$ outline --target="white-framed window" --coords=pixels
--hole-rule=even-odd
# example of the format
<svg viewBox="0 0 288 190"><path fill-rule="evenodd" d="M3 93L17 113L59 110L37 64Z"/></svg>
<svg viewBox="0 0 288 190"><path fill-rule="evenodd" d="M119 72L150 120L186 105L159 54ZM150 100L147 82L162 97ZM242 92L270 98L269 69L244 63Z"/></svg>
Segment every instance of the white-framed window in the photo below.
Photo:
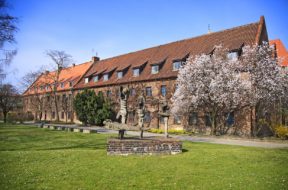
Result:
<svg viewBox="0 0 288 190"><path fill-rule="evenodd" d="M159 65L152 65L151 72L153 74L157 74L159 71Z"/></svg>
<svg viewBox="0 0 288 190"><path fill-rule="evenodd" d="M95 76L94 76L93 80L94 82L98 82L99 78L99 76L97 75Z"/></svg>
<svg viewBox="0 0 288 190"><path fill-rule="evenodd" d="M61 88L64 88L64 84L63 81L60 85Z"/></svg>
<svg viewBox="0 0 288 190"><path fill-rule="evenodd" d="M133 71L133 76L135 77L139 76L140 72L140 69L138 68L134 68Z"/></svg>
<svg viewBox="0 0 288 190"><path fill-rule="evenodd" d="M181 62L183 61L175 61L177 62L173 62L173 71L175 71L179 70L183 63Z"/></svg>
<svg viewBox="0 0 288 190"><path fill-rule="evenodd" d="M117 75L118 79L121 79L123 76L123 71L119 71L118 73L117 71Z"/></svg>
<svg viewBox="0 0 288 190"><path fill-rule="evenodd" d="M227 58L231 60L237 60L238 58L238 52L230 52L227 54Z"/></svg>
<svg viewBox="0 0 288 190"><path fill-rule="evenodd" d="M103 80L106 81L109 79L109 74L107 73L103 75Z"/></svg>
<svg viewBox="0 0 288 190"><path fill-rule="evenodd" d="M85 80L85 84L89 82L89 77L86 77Z"/></svg>

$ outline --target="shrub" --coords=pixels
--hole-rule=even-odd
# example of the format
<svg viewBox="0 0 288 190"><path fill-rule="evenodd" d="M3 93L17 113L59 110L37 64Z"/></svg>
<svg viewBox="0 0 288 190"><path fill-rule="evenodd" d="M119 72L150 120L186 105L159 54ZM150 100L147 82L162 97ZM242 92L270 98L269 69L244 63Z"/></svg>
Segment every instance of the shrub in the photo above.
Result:
<svg viewBox="0 0 288 190"><path fill-rule="evenodd" d="M80 121L84 123L84 125L89 124L103 125L103 121L106 119L110 119L112 114L112 110L109 101L104 99L102 92L101 94L100 92L97 96L93 90L87 90L87 89L82 92L76 95L74 102L74 106L77 116Z"/></svg>
<svg viewBox="0 0 288 190"><path fill-rule="evenodd" d="M275 128L275 132L276 136L282 139L288 139L288 127L286 126L280 125L276 127Z"/></svg>

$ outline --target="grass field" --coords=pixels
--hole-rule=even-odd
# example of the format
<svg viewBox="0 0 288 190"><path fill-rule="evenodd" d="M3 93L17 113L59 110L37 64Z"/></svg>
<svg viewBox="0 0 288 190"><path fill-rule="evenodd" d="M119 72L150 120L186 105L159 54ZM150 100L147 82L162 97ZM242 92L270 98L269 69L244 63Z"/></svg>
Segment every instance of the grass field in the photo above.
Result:
<svg viewBox="0 0 288 190"><path fill-rule="evenodd" d="M9 189L13 190L22 189L96 189L104 190L109 189L217 189L273 189L277 190L288 189L288 149L268 149L198 143L184 142L183 147L185 151L181 155L167 156L134 156L122 157L106 155L106 140L109 135L75 133L60 131L52 131L48 129L42 129L31 126L11 125L0 124L0 190Z"/></svg>

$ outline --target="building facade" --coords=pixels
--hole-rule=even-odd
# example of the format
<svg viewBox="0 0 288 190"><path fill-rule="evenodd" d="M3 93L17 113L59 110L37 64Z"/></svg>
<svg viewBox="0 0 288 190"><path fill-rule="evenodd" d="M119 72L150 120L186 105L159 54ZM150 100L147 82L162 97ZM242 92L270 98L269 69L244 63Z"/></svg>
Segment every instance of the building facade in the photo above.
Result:
<svg viewBox="0 0 288 190"><path fill-rule="evenodd" d="M262 16L258 22L245 25L188 39L178 41L146 49L102 60L94 56L89 63L85 63L86 67L76 76L69 75L70 77L77 78L76 82L69 88L62 89L57 86L57 95L62 96L69 96L73 97L84 89L92 89L97 93L101 91L104 95L112 101L113 108L117 112L119 109L119 93L120 86L128 87L130 91L128 101L128 116L127 123L133 125L137 123L136 104L137 97L141 94L145 96L146 102L146 112L144 120L147 126L152 127L159 128L163 127L163 119L158 116L159 106L160 100L165 99L169 101L177 87L176 82L178 71L185 62L188 57L203 54L210 54L214 49L216 45L221 45L229 50L227 53L232 53L240 56L242 45L249 45L260 44L264 41L268 42L268 37L264 17ZM187 115L169 118L169 127L176 129L181 129L197 131L204 133L210 133L210 124L205 113L191 113ZM251 125L251 110L244 110L233 117L234 129L231 128L231 133L237 129L240 135L250 135ZM25 110L29 112L31 105L31 100L37 93L44 97L51 92L45 90L38 92L32 90L42 85L37 81L24 93ZM53 120L53 108L44 111L44 119ZM71 117L60 117L60 120L70 119L68 121L78 122L76 116L72 117L74 113L70 104ZM43 85L51 85L48 83L42 82ZM67 77L63 80L68 81ZM43 120L43 112L41 117Z"/></svg>

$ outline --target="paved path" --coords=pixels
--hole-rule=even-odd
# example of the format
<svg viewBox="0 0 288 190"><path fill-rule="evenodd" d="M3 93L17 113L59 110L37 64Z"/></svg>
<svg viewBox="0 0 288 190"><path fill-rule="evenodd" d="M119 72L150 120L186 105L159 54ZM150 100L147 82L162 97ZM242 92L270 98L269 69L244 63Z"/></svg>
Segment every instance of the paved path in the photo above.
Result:
<svg viewBox="0 0 288 190"><path fill-rule="evenodd" d="M235 145L245 146L254 147L273 148L288 148L288 142L282 142L284 143L278 142L267 142L258 140L240 139L226 139L214 137L199 137L195 136L179 135L169 135L172 137L182 140L194 142L201 142L218 144ZM109 130L98 127L96 127L98 133L118 133L118 131L114 130ZM136 136L140 136L139 132L133 131L127 131L126 133L127 135ZM146 132L144 132L144 137L147 136L165 136L162 134L158 134Z"/></svg>

